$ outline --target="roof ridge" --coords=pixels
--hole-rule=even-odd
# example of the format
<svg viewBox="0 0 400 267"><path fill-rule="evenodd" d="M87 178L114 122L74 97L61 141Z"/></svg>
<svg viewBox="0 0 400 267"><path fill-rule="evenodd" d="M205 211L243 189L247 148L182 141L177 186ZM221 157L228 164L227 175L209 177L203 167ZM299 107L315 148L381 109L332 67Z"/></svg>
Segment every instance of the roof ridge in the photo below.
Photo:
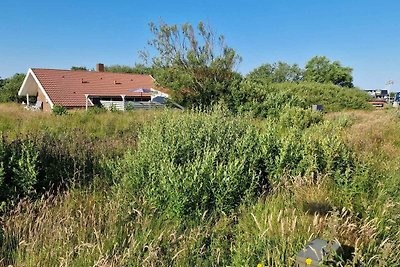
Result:
<svg viewBox="0 0 400 267"><path fill-rule="evenodd" d="M109 75L114 74L133 75L142 76L150 76L154 81L154 78L149 74L130 73L118 72L109 72L107 71L101 72L89 70L73 70L49 68L30 68L32 71L37 70L42 70L59 71L74 72L90 73L105 74Z"/></svg>

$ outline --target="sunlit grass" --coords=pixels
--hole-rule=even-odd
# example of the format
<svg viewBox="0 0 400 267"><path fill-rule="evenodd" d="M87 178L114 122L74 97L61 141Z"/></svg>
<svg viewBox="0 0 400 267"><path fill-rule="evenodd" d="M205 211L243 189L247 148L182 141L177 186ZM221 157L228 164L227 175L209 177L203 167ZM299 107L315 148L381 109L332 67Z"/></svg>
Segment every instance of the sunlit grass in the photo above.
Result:
<svg viewBox="0 0 400 267"><path fill-rule="evenodd" d="M293 266L297 252L314 238L337 240L346 247L346 258L338 266L398 266L400 262L399 202L400 118L392 111L353 111L325 115L326 122L321 122L319 117L306 113L294 120L291 115L277 120L255 120L223 114L182 113L171 111L141 111L129 113L107 113L94 115L79 111L65 117L27 111L17 105L0 105L0 118L4 133L11 141L22 133L52 132L60 141L60 146L55 148L73 155L76 163L88 155L104 156L102 163L109 166L91 174L87 184L71 183L69 187L46 193L40 198L25 198L1 217L0 246L0 266L256 266L260 263L264 266ZM279 143L278 150L268 158L262 158L270 165L267 170L275 170L267 186L251 199L243 197L238 205L228 209L215 209L212 202L188 214L183 206L181 213L171 212L171 203L153 201L161 198L166 184L186 177L182 174L204 172L193 186L198 194L184 201L202 203L201 187L211 178L217 180L222 177L227 185L234 180L222 171L233 172L235 168L223 162L238 162L244 156L248 160L267 151L274 142ZM238 149L240 144L254 145L254 149L242 154L223 150L227 146ZM143 178L143 187L129 187L132 180L120 183L121 175L124 179ZM219 152L221 168L207 158L214 150ZM164 196L178 204L180 193L177 189L174 193L166 192ZM151 178L158 194L151 198L147 180ZM222 195L227 186L220 186L220 194L227 199L238 197L238 191L232 191L231 195ZM335 172L347 159L350 163L339 176ZM319 162L321 154L332 163ZM243 130L239 137L231 131ZM133 172L132 168L139 166L141 172ZM155 142L162 137L163 146ZM294 110L288 110L290 114L299 115ZM118 153L106 154L107 149ZM153 172L160 170L161 174L157 176ZM329 168L342 161L338 167ZM172 159L179 163L173 166ZM154 157L161 160L151 162ZM196 159L200 165L192 164Z"/></svg>

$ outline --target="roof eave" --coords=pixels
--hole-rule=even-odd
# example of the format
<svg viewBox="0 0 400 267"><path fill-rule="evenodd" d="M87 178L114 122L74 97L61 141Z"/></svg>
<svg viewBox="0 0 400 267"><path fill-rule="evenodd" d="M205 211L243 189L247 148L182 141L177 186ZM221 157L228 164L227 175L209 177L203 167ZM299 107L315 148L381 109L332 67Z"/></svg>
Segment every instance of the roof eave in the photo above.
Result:
<svg viewBox="0 0 400 267"><path fill-rule="evenodd" d="M29 77L30 73L33 70L29 69L28 70L28 71L20 88L18 92L18 96L24 96L23 93L23 92L27 90L25 90L27 81Z"/></svg>

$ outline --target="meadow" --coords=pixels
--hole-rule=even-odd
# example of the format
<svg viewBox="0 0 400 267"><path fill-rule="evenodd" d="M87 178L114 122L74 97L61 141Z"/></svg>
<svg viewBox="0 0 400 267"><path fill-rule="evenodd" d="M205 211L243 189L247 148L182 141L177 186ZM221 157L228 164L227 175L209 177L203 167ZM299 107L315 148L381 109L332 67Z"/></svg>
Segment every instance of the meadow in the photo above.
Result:
<svg viewBox="0 0 400 267"><path fill-rule="evenodd" d="M372 110L356 103L345 107L331 106L330 113L324 114L296 105L276 107L271 114L256 116L252 113L233 113L222 104L206 110L173 111L169 110L94 113L78 111L62 116L27 111L14 104L0 105L0 178L1 196L0 265L29 266L258 266L293 266L297 252L313 239L320 238L339 241L345 248L345 256L338 260L338 266L400 266L399 196L400 168L400 113L396 110Z"/></svg>

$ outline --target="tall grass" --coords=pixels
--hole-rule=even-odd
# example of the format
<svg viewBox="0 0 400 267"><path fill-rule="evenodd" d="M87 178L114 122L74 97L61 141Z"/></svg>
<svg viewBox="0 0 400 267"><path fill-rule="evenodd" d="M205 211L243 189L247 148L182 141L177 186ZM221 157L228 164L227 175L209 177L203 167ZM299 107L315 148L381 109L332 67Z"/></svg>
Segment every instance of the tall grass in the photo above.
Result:
<svg viewBox="0 0 400 267"><path fill-rule="evenodd" d="M293 266L297 252L314 238L336 239L344 245L346 254L337 266L400 266L399 196L396 183L400 178L396 163L400 158L399 138L395 134L400 124L399 119L387 112L360 112L330 115L325 120L317 113L294 107L287 107L278 117L259 120L233 115L223 110L203 112L192 111L181 113L166 111L153 114L148 122L141 118L129 125L118 125L136 119L128 117L134 114L99 114L110 121L110 128L106 125L92 136L90 128L91 120L98 120L97 116L78 113L62 117L64 125L49 129L47 135L37 129L34 136L13 135L13 128L0 147L1 173L5 174L4 153L7 147L25 145L29 153L18 151L15 167L35 160L53 162L51 169L63 178L75 173L77 182L87 176L87 183L73 183L59 191L53 190L37 198L26 198L1 216L0 247L0 265L36 266L256 266L260 263L264 266ZM42 171L46 166L43 161L36 172L20 173L22 177L36 176L36 186L47 177L58 177ZM72 125L78 120L88 120L77 133L59 131L68 123ZM375 128L375 115L388 122L385 128ZM85 159L95 163L95 168L86 169ZM377 152L388 165L374 158ZM21 130L26 122L22 120L18 124ZM68 172L77 165L79 172ZM54 117L48 115L49 123L49 128ZM43 115L34 115L39 122ZM71 157L71 161L63 161L64 157Z"/></svg>
<svg viewBox="0 0 400 267"><path fill-rule="evenodd" d="M398 237L400 231L395 227L391 228L391 236L382 225L388 225L383 214L361 218L347 209L339 209L334 207L336 199L327 180L321 177L317 183L311 178L292 177L283 183L281 188L250 205L244 204L235 212L229 215L222 215L217 218L204 218L196 224L183 227L181 218L172 219L144 206L137 205L135 215L130 216L130 220L121 220L121 203L110 197L109 189L99 185L84 189L74 188L57 196L47 196L34 202L23 200L12 213L4 217L1 251L2 265L12 264L28 266L185 266L191 265L222 266L256 266L259 262L266 266L292 266L298 251L314 238L337 239L344 245L354 247L347 251L349 257L341 262L339 266L397 266L400 260L396 248L400 245ZM383 212L393 212L393 207L386 207Z"/></svg>
<svg viewBox="0 0 400 267"><path fill-rule="evenodd" d="M84 183L91 181L96 176L104 176L102 162L107 159L123 154L129 147L134 148L136 144L136 137L138 129L147 121L158 116L158 112L130 112L126 114L111 113L94 114L81 111L76 111L64 116L58 116L28 111L17 105L1 105L0 122L0 198L1 207L11 206L21 198L26 196L35 197L48 190L73 181Z"/></svg>

